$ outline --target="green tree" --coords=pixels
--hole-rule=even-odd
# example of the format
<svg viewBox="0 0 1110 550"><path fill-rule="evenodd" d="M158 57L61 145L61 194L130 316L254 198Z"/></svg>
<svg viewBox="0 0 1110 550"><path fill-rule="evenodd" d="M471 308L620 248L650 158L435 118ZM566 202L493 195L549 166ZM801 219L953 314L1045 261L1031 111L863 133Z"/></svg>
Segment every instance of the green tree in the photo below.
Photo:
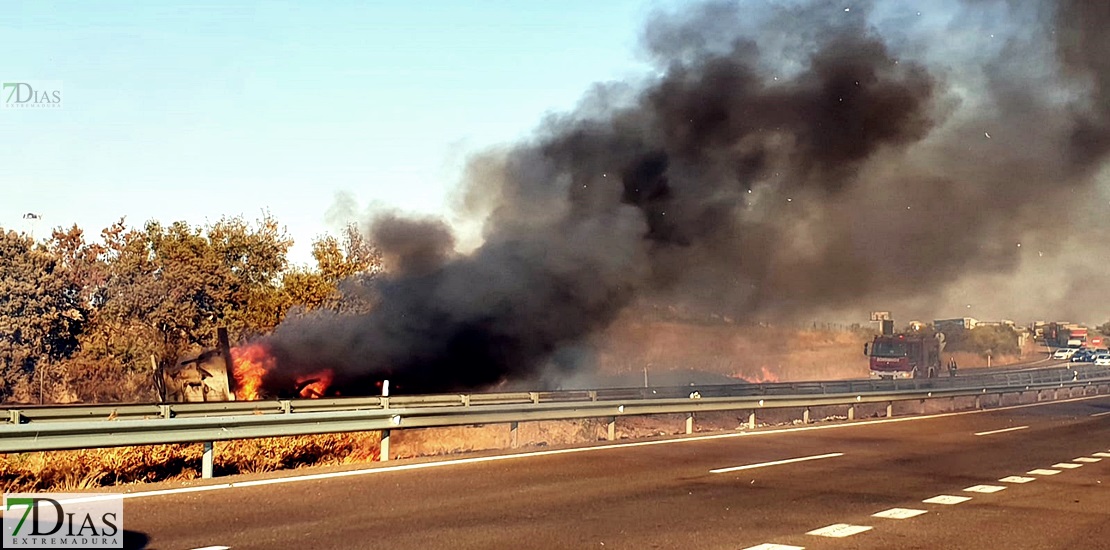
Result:
<svg viewBox="0 0 1110 550"><path fill-rule="evenodd" d="M383 266L381 252L361 234L356 224L348 224L341 238L329 235L318 238L312 244L312 253L316 263L316 270L299 269L291 270L284 275L283 285L289 308L288 314L297 315L317 309L351 312L365 311L372 307L373 299L372 280L382 272Z"/></svg>
<svg viewBox="0 0 1110 550"><path fill-rule="evenodd" d="M86 318L81 306L78 291L64 273L62 262L44 246L36 244L28 237L0 228L0 398L22 401L49 401L41 390L53 366L59 361L69 356L77 349L79 336L85 326Z"/></svg>

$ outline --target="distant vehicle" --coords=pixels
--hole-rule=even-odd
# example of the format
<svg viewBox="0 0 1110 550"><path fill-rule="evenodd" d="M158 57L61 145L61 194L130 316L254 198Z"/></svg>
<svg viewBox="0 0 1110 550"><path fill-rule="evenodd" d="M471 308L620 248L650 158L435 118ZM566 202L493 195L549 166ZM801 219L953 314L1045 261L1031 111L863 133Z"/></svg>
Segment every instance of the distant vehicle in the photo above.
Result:
<svg viewBox="0 0 1110 550"><path fill-rule="evenodd" d="M1067 348L1077 349L1082 347L1084 341L1077 339L1069 339L1067 342Z"/></svg>
<svg viewBox="0 0 1110 550"><path fill-rule="evenodd" d="M1077 349L1073 354L1070 359L1073 362L1093 362L1095 354L1094 350L1088 349Z"/></svg>
<svg viewBox="0 0 1110 550"><path fill-rule="evenodd" d="M1055 351L1052 357L1055 359L1069 359L1075 354L1077 350L1073 348L1060 348Z"/></svg>
<svg viewBox="0 0 1110 550"><path fill-rule="evenodd" d="M1110 366L1110 353L1102 353L1094 357L1094 365L1105 366Z"/></svg>
<svg viewBox="0 0 1110 550"><path fill-rule="evenodd" d="M941 354L943 350L943 338L928 334L890 334L875 336L873 342L865 346L864 353L869 357L870 375L871 379L898 379L926 377L931 378L939 376L941 369Z"/></svg>

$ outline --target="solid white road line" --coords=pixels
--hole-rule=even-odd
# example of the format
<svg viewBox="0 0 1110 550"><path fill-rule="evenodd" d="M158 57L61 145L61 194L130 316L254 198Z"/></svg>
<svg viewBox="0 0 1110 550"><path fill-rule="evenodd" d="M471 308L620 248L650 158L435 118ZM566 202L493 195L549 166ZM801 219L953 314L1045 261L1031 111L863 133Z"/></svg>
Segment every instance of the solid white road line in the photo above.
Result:
<svg viewBox="0 0 1110 550"><path fill-rule="evenodd" d="M1060 472L1059 470L1045 469L1035 469L1026 473L1032 475L1049 476L1059 474Z"/></svg>
<svg viewBox="0 0 1110 550"><path fill-rule="evenodd" d="M1096 414L1091 414L1090 417L1102 417L1100 416L1110 415L1110 411L1104 411L1106 412L1094 413Z"/></svg>
<svg viewBox="0 0 1110 550"><path fill-rule="evenodd" d="M976 485L962 489L966 492L984 493L986 494L998 492L1006 489L1006 486L984 485Z"/></svg>
<svg viewBox="0 0 1110 550"><path fill-rule="evenodd" d="M1036 480L1036 478L1023 476L1010 476L1003 478L999 479L1000 482L1007 483L1013 483L1022 484L1031 482Z"/></svg>
<svg viewBox="0 0 1110 550"><path fill-rule="evenodd" d="M873 514L872 517L891 519L906 519L915 517L927 513L926 510L899 508L894 508Z"/></svg>
<svg viewBox="0 0 1110 550"><path fill-rule="evenodd" d="M1082 464L1077 464L1071 463L1064 462L1058 463L1053 465L1052 468L1067 469L1076 469L1082 467Z"/></svg>
<svg viewBox="0 0 1110 550"><path fill-rule="evenodd" d="M938 496L923 500L922 503L933 504L954 505L971 500L972 497L947 495L938 495Z"/></svg>
<svg viewBox="0 0 1110 550"><path fill-rule="evenodd" d="M786 464L816 460L843 456L845 453L827 453L829 454L815 455L767 462L751 464L733 467L722 468L710 470L710 472L715 474L732 472Z"/></svg>
<svg viewBox="0 0 1110 550"><path fill-rule="evenodd" d="M806 533L808 535L836 538L842 538L858 534L873 529L869 526L862 526L840 523L813 530Z"/></svg>
<svg viewBox="0 0 1110 550"><path fill-rule="evenodd" d="M764 543L760 545L749 547L742 550L805 550L804 547L785 545L776 544L770 543Z"/></svg>
<svg viewBox="0 0 1110 550"><path fill-rule="evenodd" d="M210 546L206 547L193 549L194 550L230 550L230 547L226 546Z"/></svg>
<svg viewBox="0 0 1110 550"><path fill-rule="evenodd" d="M1029 428L1029 426L1025 426L1013 427L1009 428L975 433L974 436L983 436L996 434L1009 432L1021 430Z"/></svg>
<svg viewBox="0 0 1110 550"><path fill-rule="evenodd" d="M793 427L749 432L729 433L671 439L636 442L489 456L416 463L385 467L374 467L316 474L299 475L259 480L211 484L198 486L124 493L59 501L61 503L74 503L99 501L122 497L126 499L173 495L267 485L386 473L390 472L445 467L458 465L555 455L590 452L645 446L675 444L742 437L753 437L810 431L855 428L871 425L919 421L940 418L997 412L1107 398L1106 394L993 408L943 413L929 415L859 421L851 423Z"/></svg>

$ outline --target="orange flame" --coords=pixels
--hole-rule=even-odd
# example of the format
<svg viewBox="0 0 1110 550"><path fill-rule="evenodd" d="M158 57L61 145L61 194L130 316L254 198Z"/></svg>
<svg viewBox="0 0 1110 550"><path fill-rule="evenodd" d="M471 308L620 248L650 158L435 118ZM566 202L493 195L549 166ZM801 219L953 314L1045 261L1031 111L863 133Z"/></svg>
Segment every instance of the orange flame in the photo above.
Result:
<svg viewBox="0 0 1110 550"><path fill-rule="evenodd" d="M235 380L237 388L235 394L237 400L257 400L261 398L260 390L264 375L275 367L275 359L262 344L249 344L244 346L233 348L231 352Z"/></svg>
<svg viewBox="0 0 1110 550"><path fill-rule="evenodd" d="M276 367L276 361L263 344L253 343L231 349L234 375L237 387L235 394L236 400L258 400L263 398L261 390L264 377ZM290 388L290 392L299 389L299 398L319 398L325 396L335 376L331 369L319 371L295 377L295 388Z"/></svg>
<svg viewBox="0 0 1110 550"><path fill-rule="evenodd" d="M739 372L733 373L731 377L743 380L750 383L776 383L780 381L779 377L774 373L769 370L766 366L762 366L760 374L753 376L749 376Z"/></svg>
<svg viewBox="0 0 1110 550"><path fill-rule="evenodd" d="M332 370L324 370L316 373L301 376L296 379L296 386L301 387L305 382L309 382L300 389L299 396L303 398L318 398L323 397L331 384L334 376Z"/></svg>

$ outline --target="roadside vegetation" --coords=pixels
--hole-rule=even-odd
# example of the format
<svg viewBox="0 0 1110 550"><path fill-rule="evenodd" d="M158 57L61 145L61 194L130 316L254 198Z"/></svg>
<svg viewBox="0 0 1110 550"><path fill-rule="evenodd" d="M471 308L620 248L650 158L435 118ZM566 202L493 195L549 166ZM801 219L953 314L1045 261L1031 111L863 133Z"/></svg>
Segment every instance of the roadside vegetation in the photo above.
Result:
<svg viewBox="0 0 1110 550"><path fill-rule="evenodd" d="M7 298L0 301L0 403L154 402L153 367L171 367L180 359L214 346L215 327L227 326L234 341L269 332L287 316L319 308L352 307L342 288L367 281L381 271L381 254L351 225L341 237L324 236L311 243L315 266L291 266L286 256L293 243L276 220L266 215L253 223L235 217L202 227L151 222L140 228L127 226L122 220L91 238L80 227L54 230L50 237L36 242L26 235L0 228L0 296Z"/></svg>

